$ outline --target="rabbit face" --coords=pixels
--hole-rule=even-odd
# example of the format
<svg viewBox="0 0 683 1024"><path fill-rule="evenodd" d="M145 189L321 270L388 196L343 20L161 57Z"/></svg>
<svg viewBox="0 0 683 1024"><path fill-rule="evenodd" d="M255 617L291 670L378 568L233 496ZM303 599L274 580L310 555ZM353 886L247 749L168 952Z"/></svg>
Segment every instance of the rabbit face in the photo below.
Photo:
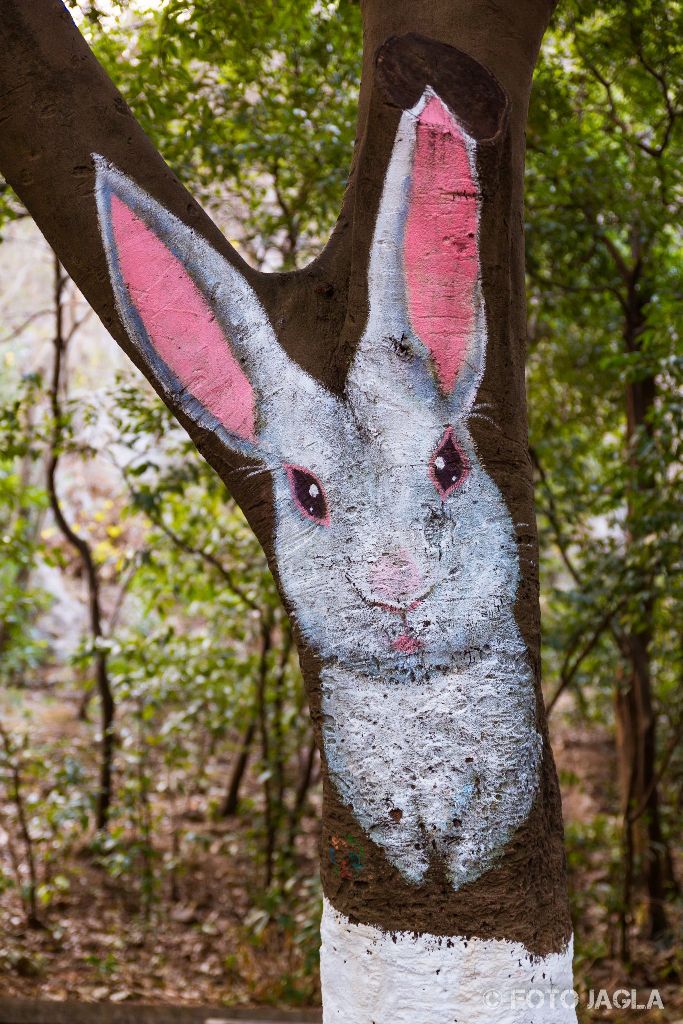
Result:
<svg viewBox="0 0 683 1024"><path fill-rule="evenodd" d="M370 437L358 426L352 409L336 403L331 409L324 436L337 438L337 445L318 443L307 445L305 435L294 439L290 430L282 465L274 473L277 562L282 583L306 639L322 657L370 674L414 676L450 665L455 653L475 652L489 643L502 607L512 605L517 583L517 561L509 516L497 489L480 464L465 424L429 421L398 450L386 437ZM297 495L297 486L312 490L323 502L306 508ZM301 434L313 428L310 422L300 426ZM284 467L297 466L296 476Z"/></svg>
<svg viewBox="0 0 683 1024"><path fill-rule="evenodd" d="M368 272L368 319L341 398L333 396L286 355L247 279L206 242L100 157L96 157L98 212L111 278L122 322L162 394L200 428L213 433L226 447L260 463L273 479L276 558L280 583L308 643L322 657L323 735L330 777L362 826L407 879L420 883L436 850L456 888L482 874L527 815L536 793L541 742L536 732L533 680L513 612L519 572L513 525L501 495L478 458L467 424L483 374L487 334L478 252L480 202L474 142L430 88L417 104L401 117L376 221Z"/></svg>

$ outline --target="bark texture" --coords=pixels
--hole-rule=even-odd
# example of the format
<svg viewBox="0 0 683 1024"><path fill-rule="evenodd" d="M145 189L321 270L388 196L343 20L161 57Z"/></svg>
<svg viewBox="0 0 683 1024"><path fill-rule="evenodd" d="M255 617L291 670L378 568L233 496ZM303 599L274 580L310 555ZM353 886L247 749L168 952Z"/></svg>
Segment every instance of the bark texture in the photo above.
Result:
<svg viewBox="0 0 683 1024"><path fill-rule="evenodd" d="M482 196L480 259L488 328L486 372L478 394L490 419L473 419L472 428L480 460L502 493L516 529L522 575L514 612L534 671L538 730L544 740L541 780L531 814L506 847L504 858L481 877L456 892L438 865L431 868L423 885L410 884L366 835L324 772L322 871L324 889L333 906L350 920L390 930L511 940L542 956L564 948L571 930L566 898L560 799L540 692L538 575L531 464L527 444L524 374L526 329L524 295L523 214L524 131L533 66L553 5L549 0L394 0L365 0L363 69L356 151L338 225L320 257L305 269L288 274L260 275L245 264L170 171L137 124L125 102L92 55L59 0L3 0L0 28L0 167L68 271L116 340L154 384L151 368L131 341L117 311L97 218L92 153L99 153L215 248L251 284L289 357L338 395L368 317L368 261L380 196L401 115L431 84L477 142ZM268 474L246 475L241 459L169 402L201 452L230 488L264 547L275 576L273 496ZM296 634L318 740L321 735L320 659ZM342 873L328 852L339 848L339 838L361 854L362 870Z"/></svg>

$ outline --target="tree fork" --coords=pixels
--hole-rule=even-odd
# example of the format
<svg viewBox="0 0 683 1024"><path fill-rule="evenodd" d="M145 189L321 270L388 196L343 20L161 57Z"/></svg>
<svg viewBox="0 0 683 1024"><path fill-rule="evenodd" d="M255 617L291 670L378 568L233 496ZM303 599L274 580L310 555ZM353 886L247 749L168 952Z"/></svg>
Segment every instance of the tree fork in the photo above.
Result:
<svg viewBox="0 0 683 1024"><path fill-rule="evenodd" d="M0 31L0 167L107 328L153 384L239 502L267 555L294 627L323 765L323 997L325 1021L441 1024L463 1014L469 1022L528 1020L528 1004L515 1005L513 989L542 988L545 999L531 1012L535 1020L574 1021L573 1001L550 998L571 985L571 927L567 905L560 799L540 691L538 567L524 389L525 323L522 201L525 123L532 71L553 4L548 0L365 1L363 69L355 157L338 224L321 256L304 270L267 276L248 268L168 169L56 0L5 0ZM367 490L347 542L362 539L365 552L330 582L331 573L305 576L299 541L321 548L344 529L346 506L326 504L379 448L392 479L417 466L421 473L384 505ZM314 467L326 461L308 442L307 428L329 430L326 444L343 437L351 475L326 486ZM166 286L177 289L202 338L180 347L166 308ZM359 603L368 637L334 611L318 623L319 601L335 603L335 588ZM453 565L450 592L424 561L434 547ZM379 518L413 516L374 547ZM372 655L385 632L392 646L372 668ZM452 636L459 615L468 615L465 640ZM332 568L341 556L333 550L316 563ZM415 549L391 547L396 532ZM227 407L221 373L236 401ZM424 524L413 506L429 511Z"/></svg>

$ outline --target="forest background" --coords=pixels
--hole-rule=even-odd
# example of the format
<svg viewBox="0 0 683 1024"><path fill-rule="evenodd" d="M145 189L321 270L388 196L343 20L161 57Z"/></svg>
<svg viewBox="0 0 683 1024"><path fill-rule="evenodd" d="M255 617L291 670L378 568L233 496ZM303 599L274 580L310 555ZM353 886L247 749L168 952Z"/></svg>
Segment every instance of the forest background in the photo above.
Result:
<svg viewBox="0 0 683 1024"><path fill-rule="evenodd" d="M260 549L224 488L91 313L9 187L0 189L0 911L0 993L57 998L184 1003L315 1003L317 999L319 768L291 635ZM683 418L683 5L677 0L562 0L544 43L533 92L527 138L528 398L541 550L544 680L564 804L576 946L577 988L658 988L666 1008L646 1014L652 1023L682 1018L683 728L681 425ZM349 0L98 0L77 0L68 8L156 146L249 263L274 272L302 266L319 251L338 213L353 146L361 51L360 10ZM343 840L328 855L340 873L354 873L359 853ZM582 1009L580 1019L634 1020L639 1013Z"/></svg>

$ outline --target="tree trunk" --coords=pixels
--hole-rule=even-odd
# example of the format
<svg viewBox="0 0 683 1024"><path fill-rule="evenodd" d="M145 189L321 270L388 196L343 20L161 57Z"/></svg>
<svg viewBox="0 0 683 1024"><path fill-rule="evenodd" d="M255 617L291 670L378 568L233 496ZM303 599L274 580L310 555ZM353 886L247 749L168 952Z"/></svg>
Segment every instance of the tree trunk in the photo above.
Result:
<svg viewBox="0 0 683 1024"><path fill-rule="evenodd" d="M252 712L247 726L243 734L237 754L233 763L224 799L220 811L221 816L226 817L234 816L237 812L239 804L239 794L241 785L247 766L258 722L258 713L256 707Z"/></svg>
<svg viewBox="0 0 683 1024"><path fill-rule="evenodd" d="M316 742L311 742L304 756L294 796L293 804L289 815L288 832L288 848L290 855L294 856L299 824L303 815L307 797L315 776L313 772L317 750Z"/></svg>
<svg viewBox="0 0 683 1024"><path fill-rule="evenodd" d="M616 691L617 750L620 768L624 838L624 915L629 916L635 886L646 893L648 938L660 938L667 930L665 879L667 872L667 845L661 825L657 776L657 718L653 698L650 648L655 607L652 572L645 568L639 568L634 592L644 596L638 620L627 619L624 627L623 652L629 667L627 683ZM637 546L643 542L643 530L637 508L638 500L651 499L656 483L648 455L641 456L644 446L654 441L651 418L656 398L656 380L651 374L642 379L627 382L625 396L627 457L632 473L631 488L628 495L626 528L628 545ZM642 255L637 240L633 247L633 267L627 279L623 333L625 348L631 354L639 352L646 323L645 309L650 299L644 292ZM629 949L626 920L622 927L622 956L628 960Z"/></svg>
<svg viewBox="0 0 683 1024"><path fill-rule="evenodd" d="M273 798L272 759L270 750L271 744L267 705L268 697L267 689L269 656L272 648L272 618L270 614L261 622L261 651L257 679L256 705L258 710L259 732L261 744L261 769L263 781L264 809L265 884L267 888L272 884L273 874L277 821Z"/></svg>
<svg viewBox="0 0 683 1024"><path fill-rule="evenodd" d="M99 574L89 543L77 534L67 521L57 491L57 473L62 442L63 414L61 402L62 376L69 337L64 331L62 297L65 281L58 258L55 253L54 262L54 296L55 310L54 359L49 394L53 419L52 437L46 468L47 488L50 506L60 533L79 556L87 585L90 638L94 648L93 657L95 680L100 705L101 743L99 763L99 782L97 791L95 820L98 831L108 826L112 793L112 778L115 738L114 733L115 703L109 679L106 650L101 646L103 637Z"/></svg>
<svg viewBox="0 0 683 1024"><path fill-rule="evenodd" d="M627 647L630 653L631 670L625 687L616 689L617 750L619 763L624 837L624 879L623 912L626 916L622 929L622 958L631 959L627 930L635 887L645 892L647 905L647 931L649 939L661 937L668 929L665 907L666 897L665 887L667 856L667 846L661 826L656 768L656 717L653 709L649 651L650 636L641 629L627 638Z"/></svg>
<svg viewBox="0 0 683 1024"><path fill-rule="evenodd" d="M2 25L0 167L102 320L159 392L235 495L265 550L294 625L323 769L322 879L325 896L321 966L325 1020L353 1024L452 1021L573 1021L570 923L566 895L560 799L540 693L538 569L524 389L525 325L522 205L524 134L531 74L552 4L549 0L365 1L365 38L357 142L350 181L336 229L320 257L303 271L267 276L247 267L167 169L90 53L58 0L5 0Z"/></svg>

